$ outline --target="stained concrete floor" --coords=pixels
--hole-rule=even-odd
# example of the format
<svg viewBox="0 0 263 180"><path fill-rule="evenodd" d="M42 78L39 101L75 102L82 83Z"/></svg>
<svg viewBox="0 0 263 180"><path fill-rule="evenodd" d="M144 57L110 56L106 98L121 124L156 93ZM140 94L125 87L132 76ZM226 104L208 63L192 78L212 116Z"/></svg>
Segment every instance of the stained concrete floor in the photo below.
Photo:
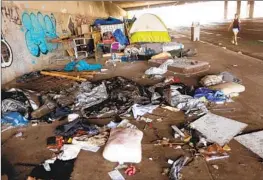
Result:
<svg viewBox="0 0 263 180"><path fill-rule="evenodd" d="M185 84L197 84L197 80L204 75L218 73L224 71L228 71L238 76L246 87L246 91L242 93L236 98L234 103L217 107L222 109L234 108L234 111L216 110L212 112L248 124L244 132L248 132L256 130L263 129L263 98L261 95L263 91L263 62L256 59L235 53L221 48L198 42L191 42L185 38L176 39L183 43L186 48L197 48L198 52L196 59L210 62L211 66L209 71L194 76L186 77L178 75ZM207 163L201 158L196 159L182 170L183 179L188 180L196 179L199 180L222 180L231 179L236 180L258 180L263 178L263 163L258 161L258 157L233 139L229 144L231 148L230 158ZM28 163L37 164L51 157L52 153L46 149L46 138L53 135L53 131L60 122L55 122L51 124L44 124L34 127L21 128L25 137L21 139L12 136L17 130L12 130L2 133L2 158L5 158L6 162L9 166L10 173L14 175L19 179L24 179L33 167L29 167L14 165L17 163ZM177 150L167 147L156 147L150 143L157 138L152 129L146 129L144 133L142 144L142 162L136 165L139 171L135 176L129 177L124 175L126 179L141 180L147 179L158 180L164 180L169 178L161 175L162 168L170 166L166 163L168 158L175 159L180 155L186 153L181 150ZM85 180L89 179L98 180L106 180L110 179L107 173L112 170L118 164L109 162L103 159L102 154L103 147L97 153L81 151L76 161L72 175L72 180ZM105 74L98 75L95 79L101 79L119 75L123 76L143 84L150 84L157 83L150 80L141 79L143 73L148 67L147 62L120 63L115 67L107 67L111 70ZM172 130L169 125L178 124L184 121L184 116L182 112L170 112L157 109L153 114L159 114L164 117L162 122L158 122L154 121L153 126L157 128L159 136L172 138ZM144 122L133 122L139 129L143 129ZM101 124L106 123L104 120L92 121ZM215 163L220 168L217 170L212 167ZM170 72L165 75L171 75L174 74ZM155 120L157 117L151 116ZM148 158L153 158L152 162Z"/></svg>

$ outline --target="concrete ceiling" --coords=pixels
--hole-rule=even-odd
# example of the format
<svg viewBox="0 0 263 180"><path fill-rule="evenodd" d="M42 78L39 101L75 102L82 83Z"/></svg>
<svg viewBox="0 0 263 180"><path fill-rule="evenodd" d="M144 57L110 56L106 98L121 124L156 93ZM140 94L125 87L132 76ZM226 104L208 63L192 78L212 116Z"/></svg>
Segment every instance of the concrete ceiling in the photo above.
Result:
<svg viewBox="0 0 263 180"><path fill-rule="evenodd" d="M141 9L149 7L158 7L165 6L178 5L186 3L198 2L199 1L189 0L179 0L177 1L112 1L112 2L120 7L125 10L130 10Z"/></svg>

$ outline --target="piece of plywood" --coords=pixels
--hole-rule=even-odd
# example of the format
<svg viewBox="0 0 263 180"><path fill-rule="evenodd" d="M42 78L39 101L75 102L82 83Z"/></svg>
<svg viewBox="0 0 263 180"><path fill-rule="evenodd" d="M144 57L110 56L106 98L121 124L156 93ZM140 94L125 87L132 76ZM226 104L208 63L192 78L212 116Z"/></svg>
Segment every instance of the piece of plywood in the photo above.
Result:
<svg viewBox="0 0 263 180"><path fill-rule="evenodd" d="M233 120L220 116L216 115L212 113L208 113L197 120L191 123L191 127L192 127L197 130L205 136L209 142L212 142L217 143L221 146L222 146L230 141L235 136L241 132L247 125L248 124L243 123Z"/></svg>
<svg viewBox="0 0 263 180"><path fill-rule="evenodd" d="M234 138L236 140L247 148L249 149L256 154L262 158L263 158L263 131L259 131L257 132L251 133L238 136Z"/></svg>

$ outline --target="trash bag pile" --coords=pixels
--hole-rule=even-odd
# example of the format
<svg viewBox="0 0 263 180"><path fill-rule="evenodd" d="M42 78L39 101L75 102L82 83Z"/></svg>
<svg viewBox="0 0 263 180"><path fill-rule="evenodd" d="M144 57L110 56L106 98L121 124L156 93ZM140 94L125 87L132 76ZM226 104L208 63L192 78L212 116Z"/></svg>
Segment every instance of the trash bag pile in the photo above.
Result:
<svg viewBox="0 0 263 180"><path fill-rule="evenodd" d="M200 82L200 87L189 86L181 82L179 78L175 77L168 77L162 82L149 86L144 86L123 77L115 77L94 82L77 82L70 87L61 91L51 91L41 95L30 90L12 89L8 91L2 91L2 112L1 123L13 127L29 125L31 121L43 121L49 123L56 120L66 119L67 121L55 129L54 136L47 138L47 148L56 153L56 156L47 160L33 169L29 177L33 178L48 179L70 179L70 175L73 170L74 163L81 149L82 150L96 152L104 145L103 157L107 160L121 164L126 163L140 163L142 156L141 141L144 133L124 117L132 117L139 121L144 120L150 127L151 119L143 117L146 113L152 113L156 108L161 107L173 111L183 111L187 117L195 117L195 122L207 116L213 116L208 109L210 103L223 103L228 102L239 93L244 91L244 86L240 84L240 80L228 72L225 72L218 75L208 75L202 78ZM229 157L227 152L230 148L226 145L233 136L227 137L223 143L217 141L216 137L211 138L207 136L206 129L203 132L198 123L194 124L187 121L180 129L174 125L171 127L175 130L174 138L180 138L182 143L176 144L171 139L163 138L158 140L153 144L157 145L175 147L184 149L185 145L192 152L193 156L202 155L207 160L219 159ZM181 169L189 161L189 157L182 157L172 162L172 167L168 170L164 170L170 179L179 179ZM90 118L101 118L107 116L115 119L108 124L103 126L91 124L87 120ZM133 175L137 171L133 165L126 168L127 175ZM241 127L235 130L236 135L247 125L241 124L237 124L232 127ZM110 176L115 173L122 175L115 169L114 171L109 173ZM200 123L204 125L209 117ZM226 119L226 122L232 122L233 120ZM61 167L67 171L60 171ZM116 154L115 151L122 152Z"/></svg>

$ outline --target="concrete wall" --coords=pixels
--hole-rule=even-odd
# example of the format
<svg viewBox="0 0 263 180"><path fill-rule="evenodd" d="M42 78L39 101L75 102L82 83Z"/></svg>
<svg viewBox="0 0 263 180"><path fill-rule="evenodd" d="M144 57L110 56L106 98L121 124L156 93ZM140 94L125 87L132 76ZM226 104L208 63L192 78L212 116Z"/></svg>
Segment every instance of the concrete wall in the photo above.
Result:
<svg viewBox="0 0 263 180"><path fill-rule="evenodd" d="M14 2L2 2L2 7L1 11L2 15L2 37L1 39L9 44L11 49L12 61L11 65L7 67L3 67L5 63L2 64L2 84L3 84L12 80L16 77L35 70L43 69L49 66L51 57L62 55L64 52L63 47L59 44L50 44L44 39L48 38L52 39L52 38L63 35L72 33L69 24L73 25L75 30L83 24L90 24L95 18L112 16L118 18L126 15L126 12L117 6L109 2L64 1L58 1L54 2L48 1L37 1L39 2L29 1L25 2L21 1L16 1Z"/></svg>

